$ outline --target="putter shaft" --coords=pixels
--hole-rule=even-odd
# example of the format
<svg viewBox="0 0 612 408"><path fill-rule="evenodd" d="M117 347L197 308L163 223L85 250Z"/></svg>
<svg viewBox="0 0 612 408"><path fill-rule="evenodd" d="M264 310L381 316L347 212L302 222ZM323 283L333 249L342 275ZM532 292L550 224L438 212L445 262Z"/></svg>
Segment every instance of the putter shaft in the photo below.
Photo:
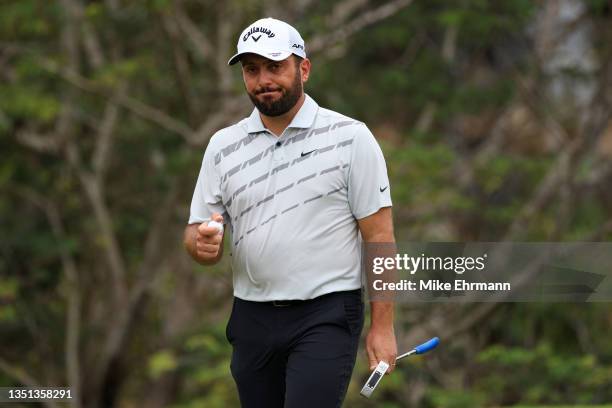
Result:
<svg viewBox="0 0 612 408"><path fill-rule="evenodd" d="M401 355L396 357L396 361L400 361L399 360L416 353L416 350L414 349L410 351Z"/></svg>

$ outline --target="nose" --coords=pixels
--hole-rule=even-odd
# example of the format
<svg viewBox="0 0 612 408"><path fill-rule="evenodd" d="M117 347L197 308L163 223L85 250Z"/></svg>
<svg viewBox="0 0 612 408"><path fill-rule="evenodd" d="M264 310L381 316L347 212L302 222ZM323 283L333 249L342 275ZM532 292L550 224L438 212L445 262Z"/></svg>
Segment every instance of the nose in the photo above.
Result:
<svg viewBox="0 0 612 408"><path fill-rule="evenodd" d="M269 87L274 84L273 83L272 78L272 74L267 70L263 69L265 70L261 70L258 80L258 83L259 87Z"/></svg>

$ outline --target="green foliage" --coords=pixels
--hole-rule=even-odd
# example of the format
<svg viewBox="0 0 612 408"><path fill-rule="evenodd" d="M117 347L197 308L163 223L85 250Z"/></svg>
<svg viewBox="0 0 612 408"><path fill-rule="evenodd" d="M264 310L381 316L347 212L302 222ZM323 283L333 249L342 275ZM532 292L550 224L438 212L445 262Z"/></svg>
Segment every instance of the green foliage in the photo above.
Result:
<svg viewBox="0 0 612 408"><path fill-rule="evenodd" d="M228 406L238 406L239 404L233 380L229 371L230 357L231 352L227 345L227 341L225 337L225 325L204 326L195 334L186 338L184 342L184 354L181 358L179 368L187 379L186 386L187 391L180 401L172 405L173 408L188 408L202 406L224 408Z"/></svg>
<svg viewBox="0 0 612 408"><path fill-rule="evenodd" d="M384 149L389 169L390 178L394 187L393 192L393 199L409 206L419 207L425 203L436 203L448 199L451 194L458 200L462 199L453 191L450 169L450 165L454 158L454 154L448 146L443 144L429 145L416 140L405 149Z"/></svg>
<svg viewBox="0 0 612 408"><path fill-rule="evenodd" d="M11 304L13 300L17 297L18 291L18 281L14 278L9 278L0 282L0 323L5 322L13 321L16 317L16 312L15 307ZM0 271L4 268L3 261L0 265Z"/></svg>
<svg viewBox="0 0 612 408"><path fill-rule="evenodd" d="M446 114L450 115L460 113L477 114L488 109L501 107L510 100L513 95L514 89L514 84L509 80L500 79L493 84L482 85L460 84L456 85L453 97L449 100L448 107Z"/></svg>
<svg viewBox="0 0 612 408"><path fill-rule="evenodd" d="M14 2L6 2L1 5L2 9L2 13L0 13L0 37L9 40L20 39L18 40L40 38L55 31L55 24L57 21L52 17L56 17L54 8L56 7L53 2L40 2L36 0L22 0Z"/></svg>
<svg viewBox="0 0 612 408"><path fill-rule="evenodd" d="M478 356L478 362L484 372L494 372L498 375L492 377L484 376L475 387L495 398L488 404L515 402L531 404L543 403L556 404L571 401L578 403L589 403L602 398L601 391L612 388L612 369L601 363L594 354L565 354L553 349L547 342L543 342L534 349L506 347L499 345L494 345L482 351ZM604 401L612 396L605 392ZM520 400L516 401L517 395L521 395Z"/></svg>
<svg viewBox="0 0 612 408"><path fill-rule="evenodd" d="M37 87L28 87L25 85L17 86L0 86L0 109L9 115L17 119L30 119L48 122L55 118L60 108L60 104L57 99L47 94Z"/></svg>
<svg viewBox="0 0 612 408"><path fill-rule="evenodd" d="M482 406L487 406L485 400L484 396L473 392L466 392L463 390L450 390L434 389L430 391L431 406L442 408L466 408Z"/></svg>
<svg viewBox="0 0 612 408"><path fill-rule="evenodd" d="M385 23L363 31L351 40L352 50L346 53L340 61L324 65L317 65L311 79L312 87L326 91L317 95L322 101L343 108L348 114L361 118L370 124L391 118L406 126L413 126L415 118L426 103L434 101L440 105L439 119L447 120L455 114L463 112L479 112L482 108L502 105L512 96L514 85L502 70L491 83L475 85L465 81L470 75L472 61L484 58L483 53L488 50L495 51L499 44L514 38L535 11L534 3L528 1L506 2L494 2L472 0L454 4L440 1L416 2L410 7L394 16ZM453 63L444 60L441 50L447 28L452 26L456 27L459 33L457 62ZM342 101L361 101L357 105Z"/></svg>
<svg viewBox="0 0 612 408"><path fill-rule="evenodd" d="M81 329L78 348L85 384L104 350L115 302L104 238L82 179L95 173L96 142L111 99L121 86L137 106L140 101L195 129L225 106L226 94L218 90L218 67L199 52L180 30L176 39L164 19L180 4L216 53L221 52L223 32L218 23L230 14L245 24L270 9L264 3L244 0L223 3L161 0L122 3L116 12L100 1L82 2L82 21L76 24L78 73L87 85L49 69L49 65L67 74L66 13L62 2L23 0L2 2L0 12L0 356L42 380L66 381L67 318L71 285L66 273L65 254L76 264L80 294ZM381 142L389 170L398 238L457 240L496 240L503 236L558 159L558 152L526 152L513 145L512 132L491 158L475 160L475 152L492 138L494 124L465 126L475 134L468 141L455 125L467 118L498 117L525 97L516 76L532 72L534 94L544 94L547 84L538 82L528 33L540 4L529 1L416 1L390 18L367 27L344 41L312 54L313 70L306 89L321 105L365 121L378 137L378 128L391 127L396 134ZM133 289L140 270L147 278L158 265L144 265L147 238L168 192L175 190L180 204L169 210L169 227L162 230L161 276L151 276L150 290L140 314L134 317L121 360L113 366L118 405L141 406L143 392L171 377L179 384L168 407L238 407L238 397L229 369L232 351L225 338L222 312L230 298L217 299L220 285L231 286L227 263L214 267L186 266L180 237L205 146L191 146L180 136L122 104L103 172L103 198L126 270L125 284ZM478 326L450 341L427 363L420 357L399 365L396 373L385 379L372 402L357 395L370 370L360 354L345 403L346 407L405 407L413 391L422 390L417 406L450 408L542 404L591 404L612 402L612 345L607 335L612 328L609 304L551 305L502 305ZM603 183L600 192L591 189L572 198L568 226L559 239L582 240L609 219L610 205ZM326 32L335 2L311 2L307 10L288 10L306 40ZM609 60L609 3L604 0L585 0L588 23L601 61ZM561 203L553 203L532 219L523 239L543 240L556 230ZM170 336L168 327L185 316L167 316L172 300L188 302L193 313L187 329ZM579 162L573 182L586 185L600 167L594 156ZM598 73L570 69L558 75L580 86ZM418 307L411 305L398 318L398 328L414 330ZM91 62L92 43L84 41L87 29L92 29L105 58L98 65ZM59 133L58 145L48 150L24 143L24 135L35 135L43 145ZM51 225L45 202L55 204L62 233ZM239 71L231 70L230 92L243 93ZM464 163L472 166L469 182L457 180ZM15 379L1 372L0 385L19 385ZM430 125L422 126L423 113L433 105ZM534 112L553 111L533 98ZM182 283L193 297L182 299L178 294ZM75 158L65 144L73 141L80 155ZM384 4L374 0L355 13ZM73 97L76 102L68 110L65 102ZM70 126L59 120L66 113ZM232 39L242 28L233 27Z"/></svg>
<svg viewBox="0 0 612 408"><path fill-rule="evenodd" d="M158 378L165 373L173 370L177 368L177 363L176 358L172 352L168 350L161 350L152 355L149 360L149 376L154 379Z"/></svg>

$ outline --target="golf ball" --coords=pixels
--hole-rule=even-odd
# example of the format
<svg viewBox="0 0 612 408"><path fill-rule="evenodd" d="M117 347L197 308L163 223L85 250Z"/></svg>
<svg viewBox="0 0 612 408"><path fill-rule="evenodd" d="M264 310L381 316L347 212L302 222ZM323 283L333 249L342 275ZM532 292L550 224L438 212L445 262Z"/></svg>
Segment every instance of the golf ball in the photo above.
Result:
<svg viewBox="0 0 612 408"><path fill-rule="evenodd" d="M217 228L220 234L223 233L223 224L220 223L213 220L210 220L207 225L210 227L214 227Z"/></svg>

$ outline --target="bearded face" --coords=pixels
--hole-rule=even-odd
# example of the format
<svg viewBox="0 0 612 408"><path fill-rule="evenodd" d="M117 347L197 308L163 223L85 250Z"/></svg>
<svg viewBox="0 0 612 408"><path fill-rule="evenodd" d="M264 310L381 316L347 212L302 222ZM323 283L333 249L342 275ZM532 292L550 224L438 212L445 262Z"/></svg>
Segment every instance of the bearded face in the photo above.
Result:
<svg viewBox="0 0 612 408"><path fill-rule="evenodd" d="M299 64L292 60L293 56L283 61L274 61L258 56L248 56L243 58L243 72L246 90L255 107L264 115L273 117L283 115L296 105L303 91L302 79Z"/></svg>

